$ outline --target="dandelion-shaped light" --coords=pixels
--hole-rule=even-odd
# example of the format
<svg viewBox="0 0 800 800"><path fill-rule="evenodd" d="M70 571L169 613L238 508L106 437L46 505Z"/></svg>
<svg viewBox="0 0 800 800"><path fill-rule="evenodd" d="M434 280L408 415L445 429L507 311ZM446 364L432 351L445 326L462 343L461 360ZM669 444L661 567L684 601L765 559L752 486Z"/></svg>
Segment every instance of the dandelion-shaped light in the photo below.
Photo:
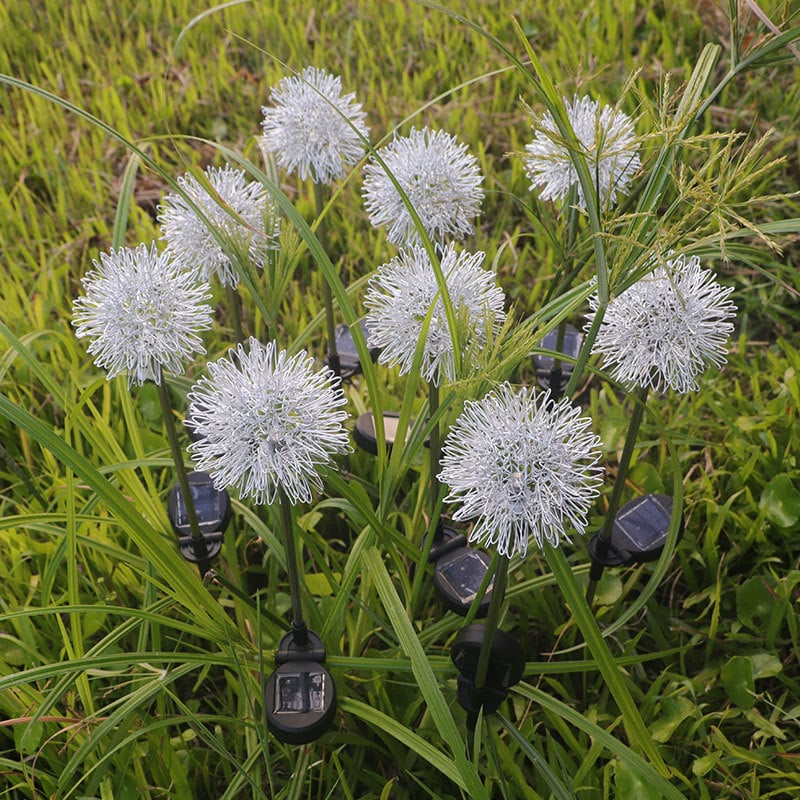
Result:
<svg viewBox="0 0 800 800"><path fill-rule="evenodd" d="M607 105L601 107L589 97L579 99L576 94L571 103L567 98L563 98L568 118L587 163L590 175L595 183L600 205L614 205L618 195L626 194L633 177L641 166L633 121L624 112ZM540 196L542 200L564 200L573 184L578 188L578 202L581 207L586 208L586 200L570 155L570 149L558 129L550 111L534 122L535 140L526 146L525 169L531 181L531 189L541 188Z"/></svg>
<svg viewBox="0 0 800 800"><path fill-rule="evenodd" d="M536 396L531 389L515 390L507 382L478 401L467 401L463 412L451 429L444 444L440 480L451 489L444 501L462 503L453 516L454 520L477 519L469 540L496 547L500 555L510 558L518 553L524 558L531 536L541 549L545 540L556 547L572 528L582 536L587 526L587 513L599 490L601 469L598 465L600 439L589 431L591 421L565 398L555 403L548 392Z"/></svg>
<svg viewBox="0 0 800 800"><path fill-rule="evenodd" d="M390 172L402 188L419 217L426 232L431 239L442 242L447 235L459 240L474 232L473 221L480 211L483 195L481 187L483 180L476 157L454 136L442 131L435 131L427 128L412 130L408 137L398 137L378 152L387 169L374 158L366 165L363 195L371 224L375 227L387 227L387 239L395 244L418 243L419 235L406 205L386 171Z"/></svg>
<svg viewBox="0 0 800 800"><path fill-rule="evenodd" d="M719 285L711 271L700 268L700 257L680 254L668 260L608 303L592 352L604 355L604 363L614 378L628 387L650 387L660 392L670 388L682 393L698 389L697 377L710 365L725 364L726 343L733 330L732 320L737 308L728 298L733 289ZM593 311L597 310L597 297L589 300ZM591 326L592 314L586 326Z"/></svg>
<svg viewBox="0 0 800 800"><path fill-rule="evenodd" d="M198 282L196 274L184 271L166 252L159 252L154 242L149 248L144 244L131 248L123 248L100 254L100 261L94 261L94 268L82 280L85 294L73 302L73 322L77 336L91 338L88 351L97 366L106 370L109 379L127 370L129 386L151 380L160 385L163 371L180 374L194 353L205 353L199 333L211 327L213 310L205 301L210 297L208 285Z"/></svg>
<svg viewBox="0 0 800 800"><path fill-rule="evenodd" d="M189 173L177 179L177 183L210 222L211 228L195 211L183 195L176 193L167 194L159 208L158 218L167 247L189 270L198 270L202 279L208 280L216 273L223 286L235 287L240 281L230 257L214 232L248 255L252 263L261 269L266 262L269 250L278 248L279 237L279 217L265 187L256 181L248 181L244 171L226 165L221 168L210 167L204 172L213 194L193 175Z"/></svg>
<svg viewBox="0 0 800 800"><path fill-rule="evenodd" d="M368 137L369 130L365 123L366 115L352 93L342 94L341 78L316 67L307 67L298 75L285 78L270 92L272 106L263 107L262 144L265 151L275 154L278 165L289 174L297 171L302 181L310 176L316 183L327 184L344 176L346 166L356 163L363 155L365 148L363 140Z"/></svg>
<svg viewBox="0 0 800 800"><path fill-rule="evenodd" d="M241 345L219 360L208 365L209 376L199 379L189 394L195 440L188 448L197 470L210 473L217 488L230 488L258 503L274 503L282 491L291 503L311 501L313 489L321 489L320 470L332 461L333 456L348 450L348 434L342 424L348 414L340 408L346 403L338 381L328 367L316 373L312 368L313 359L304 352L291 356L271 342L264 346L251 337L247 348Z"/></svg>
<svg viewBox="0 0 800 800"><path fill-rule="evenodd" d="M429 311L434 305L425 340L421 373L426 380L438 386L442 378L455 379L455 364L453 342L435 274L427 251L421 245L402 250L392 261L381 266L370 282L364 301L370 346L381 348L379 361L390 366L399 365L401 375L408 373L412 366L419 338ZM474 354L486 343L488 330L497 330L504 319L504 294L497 285L494 273L482 268L484 253L457 252L451 243L442 253L440 262L458 329L458 339L465 351Z"/></svg>

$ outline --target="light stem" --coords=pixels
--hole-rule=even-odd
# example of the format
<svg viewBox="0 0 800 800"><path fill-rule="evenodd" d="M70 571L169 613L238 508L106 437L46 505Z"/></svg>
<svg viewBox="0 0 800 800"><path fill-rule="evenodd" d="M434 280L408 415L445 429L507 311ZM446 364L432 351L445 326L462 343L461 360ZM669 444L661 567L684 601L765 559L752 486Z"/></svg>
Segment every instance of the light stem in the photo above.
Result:
<svg viewBox="0 0 800 800"><path fill-rule="evenodd" d="M341 375L338 353L336 345L336 336L332 294L330 286L323 276L322 285L325 310L328 347L328 364L337 376ZM317 220L317 226L316 230L317 236L324 249L327 229L326 221L322 215L325 206L322 186L319 182L313 181Z"/></svg>
<svg viewBox="0 0 800 800"><path fill-rule="evenodd" d="M297 550L295 544L294 529L291 505L285 493L281 491L278 498L278 504L280 513L288 580L290 588L293 615L292 628L295 634L295 644L303 646L307 640L307 628L303 615L300 588L300 575L298 567Z"/></svg>
<svg viewBox="0 0 800 800"><path fill-rule="evenodd" d="M550 374L550 379L549 384L552 398L556 401L561 398L564 389L562 360L557 354L554 358ZM556 343L554 350L559 354L563 353L567 322L564 319L558 326L557 330Z"/></svg>
<svg viewBox="0 0 800 800"><path fill-rule="evenodd" d="M506 588L509 558L500 556L498 561L486 620L484 626L485 634L481 644L475 678L473 682L476 690L484 689L488 672L493 642L495 633L499 626L499 621Z"/></svg>
<svg viewBox="0 0 800 800"><path fill-rule="evenodd" d="M631 395L635 402L622 453L618 467L615 481L605 518L603 526L598 536L596 555L592 562L586 596L587 603L591 603L595 594L597 583L602 575L604 568L603 563L609 552L613 526L622 496L632 456L637 440L639 428L644 414L648 392L648 386L641 386Z"/></svg>
<svg viewBox="0 0 800 800"><path fill-rule="evenodd" d="M440 427L438 419L432 427L430 434L430 499L431 519L438 500L440 483L438 478L440 465L441 447ZM432 381L429 385L429 417L433 418L437 413L440 403L439 386Z"/></svg>
<svg viewBox="0 0 800 800"><path fill-rule="evenodd" d="M228 305L234 334L234 338L237 344L241 344L244 340L241 319L240 298L236 287L231 285L227 285L226 289Z"/></svg>
<svg viewBox="0 0 800 800"><path fill-rule="evenodd" d="M197 560L197 566L202 577L210 570L210 564L206 542L201 531L195 508L181 449L168 390L163 375L160 382L156 386L169 444L176 470L179 488L189 521L193 551Z"/></svg>

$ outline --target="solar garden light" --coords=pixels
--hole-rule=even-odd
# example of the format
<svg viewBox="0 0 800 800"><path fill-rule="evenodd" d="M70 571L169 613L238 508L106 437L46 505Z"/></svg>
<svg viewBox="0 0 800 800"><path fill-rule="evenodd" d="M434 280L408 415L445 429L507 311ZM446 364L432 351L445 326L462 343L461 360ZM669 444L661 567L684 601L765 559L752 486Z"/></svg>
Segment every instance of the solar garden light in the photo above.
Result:
<svg viewBox="0 0 800 800"><path fill-rule="evenodd" d="M453 520L477 519L469 540L497 547L497 564L485 626L469 627L454 644L453 660L460 672L458 700L467 711L467 724L474 728L481 707L486 714L497 710L509 687L520 679L524 665L521 647L507 634L498 629L511 557L525 557L531 537L542 548L545 541L555 547L566 534L567 525L582 533L586 525L586 513L597 494L599 482L599 439L588 430L591 422L564 398L555 402L548 392L538 393L526 388L516 390L507 382L478 400L465 403L464 411L451 428L444 445L440 480L451 489L444 501L462 504L453 515Z"/></svg>
<svg viewBox="0 0 800 800"><path fill-rule="evenodd" d="M298 569L291 509L286 497L281 497L278 502L280 513L292 607L291 630L281 640L275 655L277 667L265 684L264 697L267 724L270 730L280 741L290 744L303 744L315 740L329 728L336 709L336 691L332 676L322 665L326 656L324 647L318 635L308 629L303 615L300 587L301 578Z"/></svg>
<svg viewBox="0 0 800 800"><path fill-rule="evenodd" d="M274 154L278 165L289 174L296 171L301 180L312 178L317 217L317 237L324 244L326 238L323 187L345 177L347 168L358 162L363 155L370 131L365 123L366 115L353 93L343 93L341 78L321 69L309 66L295 75L284 78L270 92L271 105L263 107L261 146L264 152ZM322 280L328 348L327 364L336 376L342 375L334 318L331 290L327 280Z"/></svg>
<svg viewBox="0 0 800 800"><path fill-rule="evenodd" d="M628 538L626 551L636 559L657 548L655 542L665 535L663 519L658 523L657 501L649 500L617 513L649 390L686 393L698 389L697 379L709 365L719 366L725 362L727 340L734 328L731 320L737 309L729 298L733 288L720 286L712 272L701 268L699 257L670 252L650 255L652 270L609 302L602 317L592 351L604 355L604 365L615 379L628 388L634 401L634 407L603 527L590 548L592 564L586 598L591 603L600 576L614 550L625 549L623 539ZM600 306L597 295L589 298L592 311L587 320L587 330L592 326Z"/></svg>
<svg viewBox="0 0 800 800"><path fill-rule="evenodd" d="M332 678L322 665L326 653L318 636L308 630L303 613L301 587L292 505L311 502L314 491L322 488L321 471L348 450L348 434L343 425L346 415L341 383L328 366L315 372L312 358L304 351L291 356L272 342L262 345L253 338L231 351L229 356L208 365L209 376L200 379L189 394L195 441L188 447L198 470L209 472L217 485L231 487L258 504L276 505L282 534L291 603L291 630L283 637L276 652L277 667L264 686L264 705L268 727L279 740L294 744L311 742L331 724L337 698Z"/></svg>
<svg viewBox="0 0 800 800"><path fill-rule="evenodd" d="M92 340L87 351L94 356L95 365L106 369L108 380L126 371L128 387L151 381L155 383L170 448L185 504L185 517L200 572L203 576L209 569L208 551L193 504L165 376L166 372L180 374L195 353L205 353L199 333L211 327L213 310L205 301L210 298L209 286L175 259L172 253L160 251L155 243L148 245L143 243L134 248L123 247L102 254L82 280L85 294L73 302L73 322L78 338L87 337Z"/></svg>

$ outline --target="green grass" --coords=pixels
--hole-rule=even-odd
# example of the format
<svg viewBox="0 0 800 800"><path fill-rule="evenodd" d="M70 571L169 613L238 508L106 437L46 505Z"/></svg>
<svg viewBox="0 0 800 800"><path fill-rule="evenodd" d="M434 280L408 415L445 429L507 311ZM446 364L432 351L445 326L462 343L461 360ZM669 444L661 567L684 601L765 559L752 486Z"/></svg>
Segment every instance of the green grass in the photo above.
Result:
<svg viewBox="0 0 800 800"><path fill-rule="evenodd" d="M798 298L798 63L772 54L726 82L726 71L768 42L755 18L743 13L738 47L722 4L605 1L520 4L466 0L445 4L477 26L413 3L329 2L303 13L276 2L239 3L194 20L198 7L185 1L62 4L38 0L0 7L0 70L43 91L0 87L0 782L0 797L204 798L432 798L791 797L800 781L800 688L796 537L800 518ZM429 581L412 579L426 527L428 466L422 446L426 394L418 382L377 366L346 389L351 412L400 406L421 422L415 439L386 459L355 452L313 505L295 510L303 545L309 624L323 635L341 700L333 731L307 749L281 745L266 733L261 690L290 607L277 512L237 501L217 571L241 592L201 582L175 549L164 505L174 477L153 386L133 390L98 373L70 328L71 303L92 260L114 243L116 207L131 199L124 239L130 244L156 237L155 210L171 179L193 166L219 162L224 147L262 165L254 139L271 84L309 62L341 75L367 109L372 142L426 123L458 134L480 158L488 195L471 247L484 250L514 308L515 322L485 355L488 378L534 382L529 353L561 316L578 323L600 253L612 295L641 272L640 241L689 244L736 286L737 334L727 366L704 376L699 393L653 399L638 441L625 499L647 490L683 496L685 533L657 565L607 571L598 591L597 626L581 598L588 562L583 541L512 565L503 627L521 640L528 663L524 679L476 741L468 741L448 649L464 621L442 608ZM513 14L558 97L579 92L621 104L645 134L644 161L664 180L651 202L643 188L617 213L579 222L572 239L565 220L531 194L518 155L531 135L525 104L540 113L551 98L524 74L531 69ZM356 174L331 201L324 249L308 228L316 221L311 187L283 178L286 228L279 278L261 275L243 297L244 329L260 336L274 315L280 344L323 354L322 281L331 282L343 318L358 316L366 278L395 252L364 216ZM600 376L585 370L578 389L603 444L610 486L631 403ZM700 78L724 87L682 140L675 109ZM221 292L219 324L206 342L210 359L224 353L233 339ZM442 394L445 420L486 382L463 381ZM783 28L797 23L790 2L763 2L763 9ZM128 139L154 162L129 174ZM102 120L118 137L67 111L57 97ZM178 409L202 363L172 386ZM575 293L553 294L570 267L576 267ZM719 59L697 69L705 45L720 45Z"/></svg>

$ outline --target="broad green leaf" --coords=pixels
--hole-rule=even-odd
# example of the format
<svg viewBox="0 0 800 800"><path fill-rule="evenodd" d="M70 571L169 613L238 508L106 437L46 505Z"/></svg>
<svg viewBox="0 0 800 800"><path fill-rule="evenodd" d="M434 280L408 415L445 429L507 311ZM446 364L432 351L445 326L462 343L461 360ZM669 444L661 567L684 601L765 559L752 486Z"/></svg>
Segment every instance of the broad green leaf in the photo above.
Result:
<svg viewBox="0 0 800 800"><path fill-rule="evenodd" d="M730 699L741 708L748 709L754 705L755 699L755 690L753 674L753 665L751 659L746 656L733 656L723 667L721 673L722 683Z"/></svg>
<svg viewBox="0 0 800 800"><path fill-rule="evenodd" d="M782 528L793 528L800 519L800 491L794 485L788 475L782 474L775 477L770 481L762 492L759 504L759 508L766 513L767 519L775 525Z"/></svg>
<svg viewBox="0 0 800 800"><path fill-rule="evenodd" d="M618 576L613 572L606 570L603 574L598 583L595 599L598 605L604 605L608 606L612 605L618 601L622 595L622 583Z"/></svg>
<svg viewBox="0 0 800 800"><path fill-rule="evenodd" d="M668 697L663 700L661 706L661 716L651 725L651 730L654 740L663 743L667 742L683 720L693 715L696 706L686 697Z"/></svg>
<svg viewBox="0 0 800 800"><path fill-rule="evenodd" d="M315 596L330 596L334 594L333 589L327 577L321 573L305 573L305 583L310 593Z"/></svg>
<svg viewBox="0 0 800 800"><path fill-rule="evenodd" d="M779 603L774 595L765 584L763 576L752 576L736 588L736 598L737 618L744 625L752 630L763 634L769 622Z"/></svg>
<svg viewBox="0 0 800 800"><path fill-rule="evenodd" d="M616 796L628 800L661 800L663 794L654 786L623 761L617 761L614 766L614 781L616 789Z"/></svg>
<svg viewBox="0 0 800 800"><path fill-rule="evenodd" d="M697 759L693 762L692 769L692 773L698 777L702 777L716 767L720 759L720 754L716 751Z"/></svg>
<svg viewBox="0 0 800 800"><path fill-rule="evenodd" d="M773 677L779 674L783 671L783 666L781 660L775 655L771 653L762 652L750 655L753 669L753 677L755 681L764 678Z"/></svg>
<svg viewBox="0 0 800 800"><path fill-rule="evenodd" d="M644 493L650 493L661 494L665 492L665 488L663 478L660 471L654 466L647 462L640 462L634 464L629 471L628 479L640 489Z"/></svg>

